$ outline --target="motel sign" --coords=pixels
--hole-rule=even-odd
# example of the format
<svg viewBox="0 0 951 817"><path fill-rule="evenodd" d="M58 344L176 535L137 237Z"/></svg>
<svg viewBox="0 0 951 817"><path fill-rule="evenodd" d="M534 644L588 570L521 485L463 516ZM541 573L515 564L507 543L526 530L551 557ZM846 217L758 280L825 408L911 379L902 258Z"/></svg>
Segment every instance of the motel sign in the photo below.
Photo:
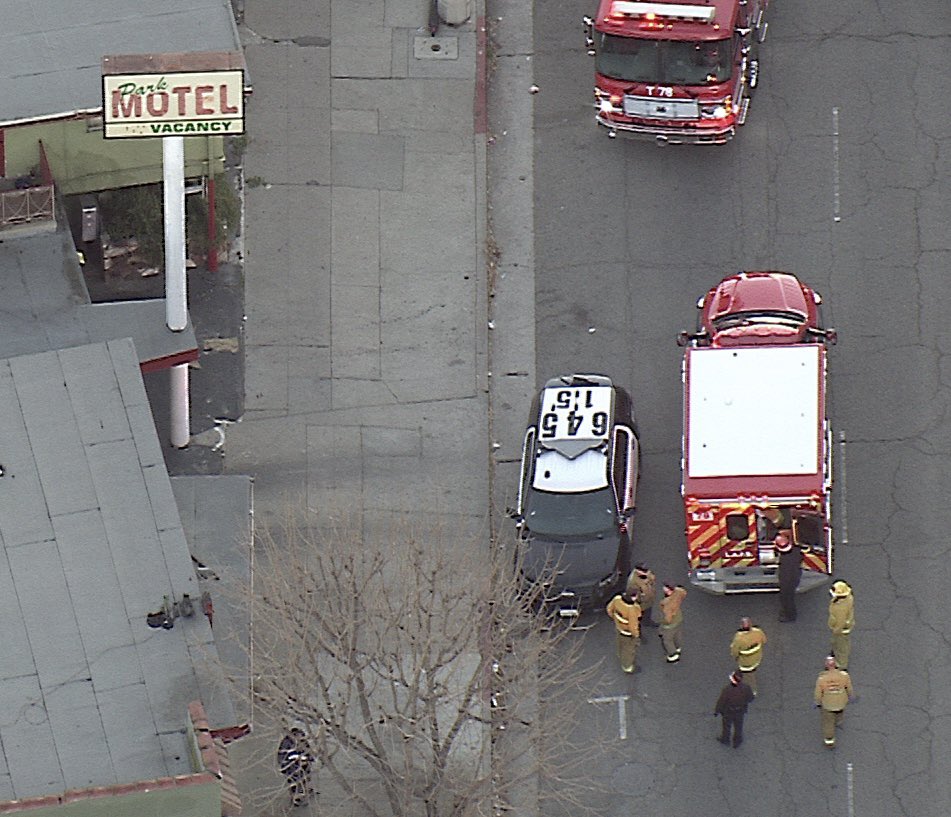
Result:
<svg viewBox="0 0 951 817"><path fill-rule="evenodd" d="M236 68L206 70L175 70L102 73L103 101L103 126L105 138L130 138L180 136L237 135L244 133L244 71Z"/></svg>

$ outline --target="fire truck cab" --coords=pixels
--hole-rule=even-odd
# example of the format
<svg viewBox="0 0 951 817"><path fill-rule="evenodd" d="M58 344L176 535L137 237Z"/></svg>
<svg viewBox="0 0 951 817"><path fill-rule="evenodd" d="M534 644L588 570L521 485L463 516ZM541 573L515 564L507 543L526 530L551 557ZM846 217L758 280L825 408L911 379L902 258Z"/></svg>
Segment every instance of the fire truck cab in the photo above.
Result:
<svg viewBox="0 0 951 817"><path fill-rule="evenodd" d="M760 69L758 46L764 41L768 25L763 18L769 0L693 0L689 2L618 0L600 0L597 16L583 18L588 53L595 57L595 103L597 123L607 129L609 137L624 136L654 140L658 144L724 144L733 138L737 127L745 123L751 96L758 84Z"/></svg>

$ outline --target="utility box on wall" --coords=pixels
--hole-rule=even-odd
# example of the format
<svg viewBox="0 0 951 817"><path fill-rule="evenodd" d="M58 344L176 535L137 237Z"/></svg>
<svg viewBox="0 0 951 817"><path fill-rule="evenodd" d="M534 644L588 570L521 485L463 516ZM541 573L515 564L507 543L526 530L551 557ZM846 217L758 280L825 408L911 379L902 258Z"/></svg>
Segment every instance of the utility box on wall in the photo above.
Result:
<svg viewBox="0 0 951 817"><path fill-rule="evenodd" d="M81 220L81 238L83 242L90 242L95 240L99 234L99 210L98 203L95 196L91 195L83 195L80 200Z"/></svg>
<svg viewBox="0 0 951 817"><path fill-rule="evenodd" d="M452 25L458 25L467 21L471 15L471 0L437 0L437 8L440 19L446 23Z"/></svg>

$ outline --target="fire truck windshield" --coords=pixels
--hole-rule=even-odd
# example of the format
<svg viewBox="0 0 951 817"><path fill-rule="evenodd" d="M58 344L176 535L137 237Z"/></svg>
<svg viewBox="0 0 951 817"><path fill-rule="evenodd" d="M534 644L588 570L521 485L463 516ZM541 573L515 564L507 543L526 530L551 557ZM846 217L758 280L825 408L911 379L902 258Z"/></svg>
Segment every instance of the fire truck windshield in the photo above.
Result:
<svg viewBox="0 0 951 817"><path fill-rule="evenodd" d="M663 40L649 40L598 33L596 70L602 75L623 81L693 86L714 84L728 80L731 73L733 47L730 39L698 42Z"/></svg>
<svg viewBox="0 0 951 817"><path fill-rule="evenodd" d="M768 325L787 326L793 328L797 328L805 322L806 316L797 312L781 310L773 311L748 311L732 313L716 318L712 322L714 327L718 332L737 327L760 325Z"/></svg>

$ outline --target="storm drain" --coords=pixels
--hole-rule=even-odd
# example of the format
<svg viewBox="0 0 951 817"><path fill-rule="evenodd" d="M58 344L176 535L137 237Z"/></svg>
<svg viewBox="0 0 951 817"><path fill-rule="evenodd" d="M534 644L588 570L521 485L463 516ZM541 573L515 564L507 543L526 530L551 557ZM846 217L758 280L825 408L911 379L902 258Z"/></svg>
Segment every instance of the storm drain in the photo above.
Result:
<svg viewBox="0 0 951 817"><path fill-rule="evenodd" d="M458 58L458 39L454 37L443 37L415 36L414 41L414 57L418 59L439 60L454 60Z"/></svg>

